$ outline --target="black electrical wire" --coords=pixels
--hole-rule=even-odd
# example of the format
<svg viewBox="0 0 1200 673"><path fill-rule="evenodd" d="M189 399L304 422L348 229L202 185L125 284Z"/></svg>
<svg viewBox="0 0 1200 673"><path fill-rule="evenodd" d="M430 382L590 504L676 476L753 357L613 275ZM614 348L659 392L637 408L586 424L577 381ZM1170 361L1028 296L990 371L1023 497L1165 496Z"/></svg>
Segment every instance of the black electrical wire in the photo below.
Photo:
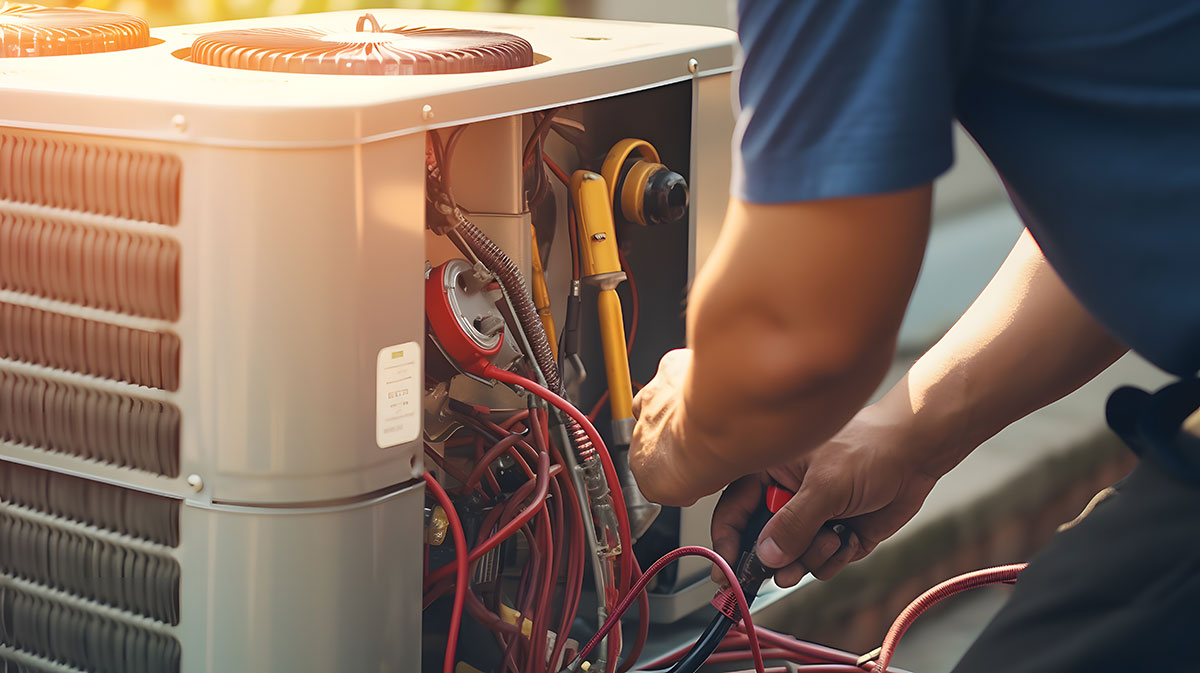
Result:
<svg viewBox="0 0 1200 673"><path fill-rule="evenodd" d="M763 502L751 516L741 535L741 552L734 568L748 604L752 605L762 584L774 572L759 561L755 549L758 537L766 523L771 517L771 513ZM671 667L662 673L695 673L708 659L724 639L730 630L739 620L737 608L734 606L732 618L723 611L718 614L702 633L694 645Z"/></svg>
<svg viewBox="0 0 1200 673"><path fill-rule="evenodd" d="M718 614L709 625L693 647L666 672L669 673L693 673L701 667L718 647L735 623L732 619L722 614ZM751 596L747 596L747 600L751 600Z"/></svg>

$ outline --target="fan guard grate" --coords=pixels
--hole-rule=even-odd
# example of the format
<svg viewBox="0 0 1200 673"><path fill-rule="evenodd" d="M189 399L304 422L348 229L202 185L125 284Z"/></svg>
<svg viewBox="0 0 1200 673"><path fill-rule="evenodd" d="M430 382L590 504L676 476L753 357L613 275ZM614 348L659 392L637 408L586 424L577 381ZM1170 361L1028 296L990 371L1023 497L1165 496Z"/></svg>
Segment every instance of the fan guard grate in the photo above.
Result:
<svg viewBox="0 0 1200 673"><path fill-rule="evenodd" d="M315 28L267 28L221 31L200 36L193 42L190 59L197 63L239 69L301 74L396 75L448 74L487 72L533 65L533 50L529 42L515 35L488 31L445 28L405 27L384 29L371 14L359 18L354 31L341 32Z"/></svg>
<svg viewBox="0 0 1200 673"><path fill-rule="evenodd" d="M2 3L0 7L0 57L28 57L89 54L124 50L148 46L150 42L148 24L142 19L125 14L84 8L53 8L30 4Z"/></svg>

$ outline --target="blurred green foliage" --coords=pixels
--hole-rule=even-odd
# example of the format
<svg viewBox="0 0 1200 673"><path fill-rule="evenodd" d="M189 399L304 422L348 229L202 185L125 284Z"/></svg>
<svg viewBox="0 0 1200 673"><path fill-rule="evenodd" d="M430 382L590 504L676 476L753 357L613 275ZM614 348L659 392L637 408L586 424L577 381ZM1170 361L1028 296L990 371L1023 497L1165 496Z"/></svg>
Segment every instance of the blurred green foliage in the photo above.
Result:
<svg viewBox="0 0 1200 673"><path fill-rule="evenodd" d="M561 14L563 0L393 0L389 2L385 0L85 0L81 6L124 12L142 17L154 26L198 23L223 20L344 10L369 9L392 7L415 9L429 9L546 14Z"/></svg>

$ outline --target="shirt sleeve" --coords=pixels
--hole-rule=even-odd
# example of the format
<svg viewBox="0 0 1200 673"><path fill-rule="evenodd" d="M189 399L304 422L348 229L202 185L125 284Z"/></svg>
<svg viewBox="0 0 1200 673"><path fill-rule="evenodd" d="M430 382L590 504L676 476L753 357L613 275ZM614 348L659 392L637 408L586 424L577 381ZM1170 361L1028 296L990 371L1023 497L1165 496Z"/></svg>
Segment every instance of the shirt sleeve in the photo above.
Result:
<svg viewBox="0 0 1200 673"><path fill-rule="evenodd" d="M734 142L733 196L753 203L781 203L888 192L926 184L953 164L952 146L954 54L952 20L943 0L739 0L738 17L743 63L738 86L741 110Z"/></svg>

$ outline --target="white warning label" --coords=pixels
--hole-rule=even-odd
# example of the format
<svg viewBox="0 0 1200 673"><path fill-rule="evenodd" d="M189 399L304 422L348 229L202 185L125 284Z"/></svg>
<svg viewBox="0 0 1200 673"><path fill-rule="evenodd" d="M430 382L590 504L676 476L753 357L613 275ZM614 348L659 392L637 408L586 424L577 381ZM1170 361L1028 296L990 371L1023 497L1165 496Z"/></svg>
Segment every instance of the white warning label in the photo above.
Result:
<svg viewBox="0 0 1200 673"><path fill-rule="evenodd" d="M413 441L419 437L421 424L421 399L420 370L421 358L420 345L414 341L379 350L377 361L377 392L376 437L377 445L382 449Z"/></svg>

